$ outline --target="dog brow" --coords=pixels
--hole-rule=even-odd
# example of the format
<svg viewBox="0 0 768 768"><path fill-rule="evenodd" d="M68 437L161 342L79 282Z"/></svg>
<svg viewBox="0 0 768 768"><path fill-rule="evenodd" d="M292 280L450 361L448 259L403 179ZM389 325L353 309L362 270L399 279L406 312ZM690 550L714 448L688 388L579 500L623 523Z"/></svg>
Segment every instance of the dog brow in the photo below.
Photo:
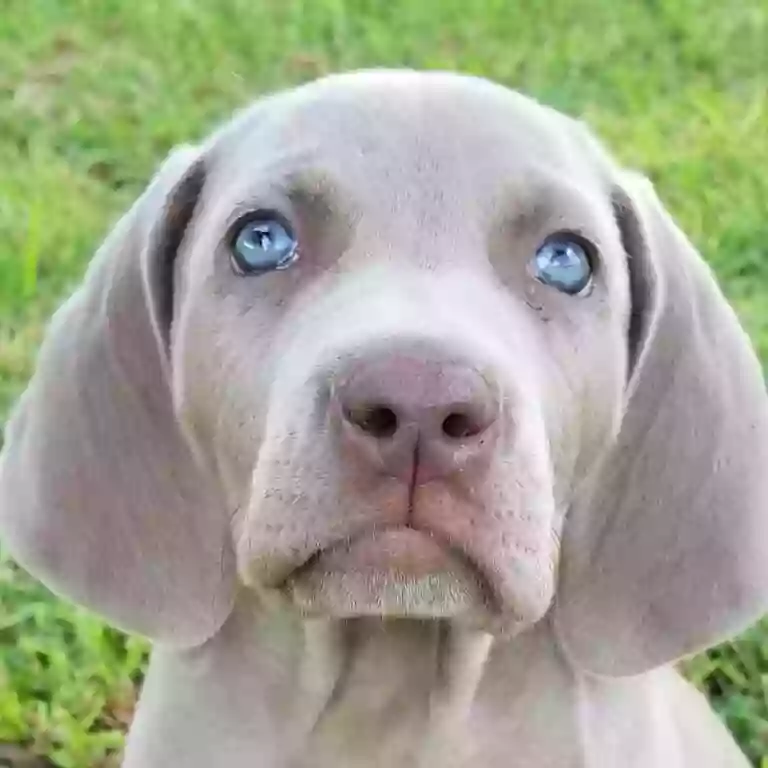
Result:
<svg viewBox="0 0 768 768"><path fill-rule="evenodd" d="M344 189L344 183L328 170L320 167L307 167L289 171L277 185L285 196L294 204L316 211L321 211L335 218L352 218L355 212L354 195Z"/></svg>
<svg viewBox="0 0 768 768"><path fill-rule="evenodd" d="M531 174L512 183L507 182L495 192L492 210L496 212L497 222L507 230L518 232L543 233L552 227L569 229L576 231L588 231L595 228L595 212L591 203L577 184L565 179L556 179L549 173ZM569 220L562 218L565 213Z"/></svg>

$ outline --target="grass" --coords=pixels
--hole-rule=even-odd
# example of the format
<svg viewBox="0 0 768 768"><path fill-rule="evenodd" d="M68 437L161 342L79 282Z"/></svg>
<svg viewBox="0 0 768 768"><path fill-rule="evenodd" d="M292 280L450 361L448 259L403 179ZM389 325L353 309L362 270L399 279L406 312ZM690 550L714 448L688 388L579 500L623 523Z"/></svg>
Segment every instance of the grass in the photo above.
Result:
<svg viewBox="0 0 768 768"><path fill-rule="evenodd" d="M97 243L173 144L198 137L260 91L299 82L330 71L369 66L411 66L469 71L518 87L562 109L586 117L622 159L647 171L679 220L712 265L766 362L768 351L768 0L649 0L620 3L609 0L519 0L280 0L137 0L0 0L0 419L25 383L48 316L79 278ZM99 620L56 599L6 559L0 559L0 742L22 742L63 768L114 767L146 660L146 644L106 628ZM756 765L768 766L768 622L685 665L689 677L703 689Z"/></svg>

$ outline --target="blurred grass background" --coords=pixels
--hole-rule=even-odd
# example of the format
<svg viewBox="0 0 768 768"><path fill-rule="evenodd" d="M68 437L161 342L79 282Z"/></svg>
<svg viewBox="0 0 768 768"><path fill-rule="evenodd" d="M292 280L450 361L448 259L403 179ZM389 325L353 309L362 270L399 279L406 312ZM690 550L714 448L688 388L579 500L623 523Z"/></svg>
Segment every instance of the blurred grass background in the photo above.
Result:
<svg viewBox="0 0 768 768"><path fill-rule="evenodd" d="M620 158L643 169L716 271L763 358L768 362L768 0L735 0L719 4L704 0L550 0L247 0L0 0L0 420L28 377L48 315L79 279L89 258L114 219L136 195L172 144L197 138L259 92L342 69L387 65L455 69L491 77L587 119ZM125 727L129 724L148 649L143 641L109 630L97 618L58 601L0 554L0 742L15 742L65 768L117 766ZM756 765L768 766L768 625L765 621L737 640L685 664L686 674L703 689Z"/></svg>

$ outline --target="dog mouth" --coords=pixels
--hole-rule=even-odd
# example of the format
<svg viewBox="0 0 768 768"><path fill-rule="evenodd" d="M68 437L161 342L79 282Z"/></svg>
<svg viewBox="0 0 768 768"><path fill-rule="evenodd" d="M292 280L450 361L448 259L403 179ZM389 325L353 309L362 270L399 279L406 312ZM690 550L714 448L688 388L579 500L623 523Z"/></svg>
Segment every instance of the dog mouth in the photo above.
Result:
<svg viewBox="0 0 768 768"><path fill-rule="evenodd" d="M343 618L371 616L399 618L446 618L484 624L499 613L498 604L489 581L480 568L459 548L435 534L400 525L374 528L320 550L288 575L283 588L304 615Z"/></svg>

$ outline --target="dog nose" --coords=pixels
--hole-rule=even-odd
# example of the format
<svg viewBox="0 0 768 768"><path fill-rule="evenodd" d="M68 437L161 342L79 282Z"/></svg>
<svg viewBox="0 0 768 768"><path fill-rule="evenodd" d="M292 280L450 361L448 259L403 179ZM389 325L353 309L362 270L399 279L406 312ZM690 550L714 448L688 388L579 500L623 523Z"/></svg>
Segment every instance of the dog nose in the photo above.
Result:
<svg viewBox="0 0 768 768"><path fill-rule="evenodd" d="M420 483L461 470L468 462L489 452L491 428L499 418L500 402L497 389L481 372L465 363L442 358L438 355L391 353L355 362L337 382L333 397L335 413L340 425L340 435L345 447L387 474L412 480L415 474Z"/></svg>

